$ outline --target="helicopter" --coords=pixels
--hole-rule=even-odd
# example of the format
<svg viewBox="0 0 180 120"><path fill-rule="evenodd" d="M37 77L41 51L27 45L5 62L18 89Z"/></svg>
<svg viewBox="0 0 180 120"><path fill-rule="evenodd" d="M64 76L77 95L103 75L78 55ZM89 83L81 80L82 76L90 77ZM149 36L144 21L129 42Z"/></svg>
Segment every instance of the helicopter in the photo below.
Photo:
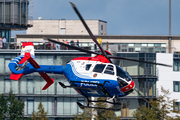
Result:
<svg viewBox="0 0 180 120"><path fill-rule="evenodd" d="M41 90L45 90L54 83L54 80L47 75L47 73L59 74L63 74L67 80L70 84L70 86L66 86L61 82L59 82L59 85L64 88L73 88L80 94L84 96L87 100L87 105L84 105L77 101L78 106L83 109L86 108L93 108L111 110L121 110L114 108L105 108L90 106L90 102L104 102L109 103L114 105L116 104L120 105L122 103L116 103L115 98L123 97L126 96L135 90L135 84L130 75L126 72L120 67L112 63L111 59L119 59L139 62L164 66L171 67L171 66L164 64L145 61L142 61L131 59L116 56L112 56L111 53L103 49L97 41L95 37L85 22L83 18L74 4L70 2L73 8L76 13L92 39L98 47L100 49L101 53L96 52L80 48L80 47L73 46L48 38L42 38L54 43L59 44L66 47L84 52L97 55L93 57L81 57L75 58L68 62L65 66L59 65L40 65L35 61L34 46L32 42L23 42L22 45L21 55L17 57L10 62L8 66L12 73L11 74L10 79L18 81L22 76L35 72L38 72L44 79L47 83ZM100 101L91 100L90 97L108 97L111 101L108 100Z"/></svg>

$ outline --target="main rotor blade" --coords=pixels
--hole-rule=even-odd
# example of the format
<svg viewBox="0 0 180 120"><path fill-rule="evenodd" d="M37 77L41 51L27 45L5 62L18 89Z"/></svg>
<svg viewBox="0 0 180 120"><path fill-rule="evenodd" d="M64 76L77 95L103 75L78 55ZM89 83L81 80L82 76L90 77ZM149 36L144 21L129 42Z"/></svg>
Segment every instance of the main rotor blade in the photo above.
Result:
<svg viewBox="0 0 180 120"><path fill-rule="evenodd" d="M152 62L146 61L137 60L133 59L126 58L115 56L108 56L111 60L111 58L114 59L120 59L125 60L138 62L152 64L159 65L169 67L173 67L171 65L167 65L165 64Z"/></svg>
<svg viewBox="0 0 180 120"><path fill-rule="evenodd" d="M137 88L134 88L134 89L139 95L140 96L142 97L145 102L149 103L149 101L139 92Z"/></svg>
<svg viewBox="0 0 180 120"><path fill-rule="evenodd" d="M81 15L75 5L71 2L70 3L72 6L74 10L83 24L89 34L92 39L98 46L101 51L103 56L107 57L107 55L104 51L100 45L97 41L95 37L92 33L90 29L89 28Z"/></svg>
<svg viewBox="0 0 180 120"><path fill-rule="evenodd" d="M95 52L83 49L79 47L69 45L62 42L61 42L47 38L44 38L44 39L52 42L58 44L65 46L69 48L70 48L81 51L82 52L84 52L92 54L100 55L100 54Z"/></svg>

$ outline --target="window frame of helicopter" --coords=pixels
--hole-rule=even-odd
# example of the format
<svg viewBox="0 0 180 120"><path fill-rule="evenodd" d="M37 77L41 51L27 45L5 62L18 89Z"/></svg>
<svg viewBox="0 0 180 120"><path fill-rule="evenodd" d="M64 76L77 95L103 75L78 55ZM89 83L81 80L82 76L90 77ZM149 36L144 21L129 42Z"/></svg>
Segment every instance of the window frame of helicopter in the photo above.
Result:
<svg viewBox="0 0 180 120"><path fill-rule="evenodd" d="M102 73L105 74L110 75L114 75L112 76L116 75L115 68L113 64L107 64L103 63L105 64L96 64L92 71L92 72ZM94 70L97 65L105 66L104 67L101 71L101 72L100 71L96 72L98 71L94 71ZM113 66L112 67L110 67L114 69L112 70L105 69L109 66ZM112 73L105 73L106 70L110 72Z"/></svg>
<svg viewBox="0 0 180 120"><path fill-rule="evenodd" d="M106 64L96 64L94 67L92 72L102 73L104 70L106 66ZM101 70L100 68L101 66Z"/></svg>
<svg viewBox="0 0 180 120"><path fill-rule="evenodd" d="M119 76L120 78L124 79L124 76L122 76L123 74L121 73L126 73L124 74L128 76L125 76L129 78L129 80L125 79L127 83L128 82L132 80L132 78L127 74L128 73L124 71L121 67L117 66L116 67L116 76L118 77ZM119 69L119 73L118 71ZM118 74L119 74L119 75L118 75Z"/></svg>
<svg viewBox="0 0 180 120"><path fill-rule="evenodd" d="M107 64L105 69L103 73L106 74L111 75L115 75L114 67L115 66L110 64L110 65ZM112 67L109 67L110 66ZM112 69L111 70L111 68L112 68Z"/></svg>
<svg viewBox="0 0 180 120"><path fill-rule="evenodd" d="M87 71L89 71L92 65L93 64L86 64L85 69Z"/></svg>

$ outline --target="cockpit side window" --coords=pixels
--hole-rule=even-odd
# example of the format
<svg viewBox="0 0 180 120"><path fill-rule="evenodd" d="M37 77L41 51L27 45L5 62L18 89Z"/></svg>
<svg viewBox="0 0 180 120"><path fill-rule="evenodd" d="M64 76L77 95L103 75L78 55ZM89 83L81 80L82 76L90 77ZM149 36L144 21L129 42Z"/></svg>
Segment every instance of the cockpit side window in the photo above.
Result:
<svg viewBox="0 0 180 120"><path fill-rule="evenodd" d="M92 64L86 64L85 70L88 71L90 68Z"/></svg>
<svg viewBox="0 0 180 120"><path fill-rule="evenodd" d="M104 69L106 65L104 64L98 64L94 67L93 72L95 72L102 73L102 72Z"/></svg>
<svg viewBox="0 0 180 120"><path fill-rule="evenodd" d="M103 72L106 74L114 75L114 69L113 65L109 65L105 68L107 69Z"/></svg>

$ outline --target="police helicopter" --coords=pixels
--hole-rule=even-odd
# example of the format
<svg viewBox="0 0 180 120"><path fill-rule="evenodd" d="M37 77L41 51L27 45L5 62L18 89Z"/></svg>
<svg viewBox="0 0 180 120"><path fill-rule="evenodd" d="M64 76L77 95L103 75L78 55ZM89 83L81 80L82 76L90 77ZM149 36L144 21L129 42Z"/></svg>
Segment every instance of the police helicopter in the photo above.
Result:
<svg viewBox="0 0 180 120"><path fill-rule="evenodd" d="M131 59L114 56L113 57L109 51L103 50L92 33L79 12L74 4L70 2L74 10L82 22L87 31L92 39L100 49L101 53L96 52L83 49L79 47L73 46L48 38L43 38L49 41L74 49L84 52L97 55L94 57L79 57L73 59L64 66L59 65L39 65L35 60L34 50L34 46L32 42L26 42L22 43L21 55L12 60L9 64L9 68L12 72L10 78L10 79L18 81L22 76L35 72L38 72L44 79L48 83L41 89L45 91L48 87L54 83L54 80L47 75L47 73L59 74L63 74L67 80L70 84L70 86L67 86L60 82L59 83L61 87L66 88L73 88L80 94L87 98L87 105L85 106L78 102L77 103L80 108L92 108L112 110L120 110L113 108L105 108L90 106L89 102L104 102L112 104L121 104L115 102L115 98L126 96L135 90L135 84L131 77L120 67L112 63L111 59L118 59L127 60L146 63L165 66L170 66L165 64L143 61ZM104 100L106 101L97 101L89 99L89 97L110 97L112 101Z"/></svg>

